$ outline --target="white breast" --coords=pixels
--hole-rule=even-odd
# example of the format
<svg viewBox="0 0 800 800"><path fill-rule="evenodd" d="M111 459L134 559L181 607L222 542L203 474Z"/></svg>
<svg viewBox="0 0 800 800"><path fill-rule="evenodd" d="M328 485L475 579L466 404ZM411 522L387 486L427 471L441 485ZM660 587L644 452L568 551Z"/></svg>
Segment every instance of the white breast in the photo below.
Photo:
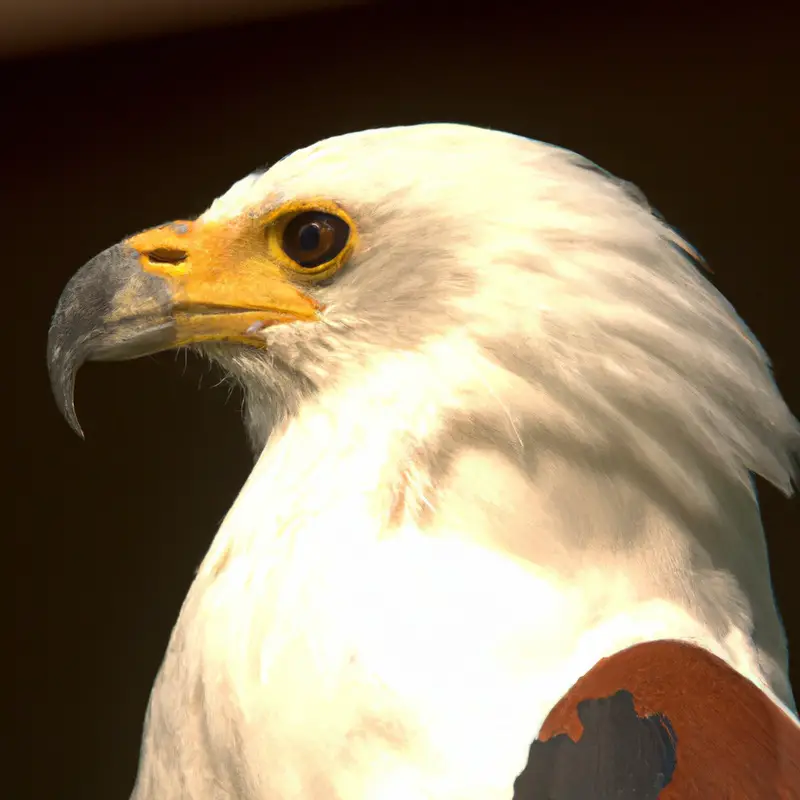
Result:
<svg viewBox="0 0 800 800"><path fill-rule="evenodd" d="M219 532L185 604L153 700L142 759L137 800L165 800L167 782L176 787L171 796L205 800L234 796L241 800L328 800L507 800L545 715L571 684L601 658L636 642L660 638L688 639L701 643L765 686L749 642L743 636L731 647L720 641L684 606L642 590L629 560L612 554L571 562L537 486L500 455L463 449L453 463L424 526L413 510L396 517L393 508L410 445L436 437L444 408L459 400L453 383L440 378L448 370L459 371L451 356L447 365L402 360L375 374L376 385L346 392L304 412L268 447ZM519 547L523 531L539 550L532 556ZM391 399L404 387L401 404Z"/></svg>

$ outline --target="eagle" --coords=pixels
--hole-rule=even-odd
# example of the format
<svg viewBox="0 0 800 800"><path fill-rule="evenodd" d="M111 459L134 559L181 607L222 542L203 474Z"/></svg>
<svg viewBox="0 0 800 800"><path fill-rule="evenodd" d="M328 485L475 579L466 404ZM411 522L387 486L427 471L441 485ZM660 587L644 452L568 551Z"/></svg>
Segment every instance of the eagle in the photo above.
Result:
<svg viewBox="0 0 800 800"><path fill-rule="evenodd" d="M800 728L788 675L787 644L774 597L753 474L791 495L800 449L800 425L780 395L763 349L729 303L706 279L698 253L652 209L640 191L571 151L502 131L439 123L375 129L327 138L238 181L197 218L160 225L129 237L88 261L66 284L48 331L48 363L55 399L68 422L80 434L73 398L76 372L85 361L125 360L177 347L200 351L241 387L254 467L200 565L173 630L147 709L133 800L502 800L530 798L800 798Z"/></svg>

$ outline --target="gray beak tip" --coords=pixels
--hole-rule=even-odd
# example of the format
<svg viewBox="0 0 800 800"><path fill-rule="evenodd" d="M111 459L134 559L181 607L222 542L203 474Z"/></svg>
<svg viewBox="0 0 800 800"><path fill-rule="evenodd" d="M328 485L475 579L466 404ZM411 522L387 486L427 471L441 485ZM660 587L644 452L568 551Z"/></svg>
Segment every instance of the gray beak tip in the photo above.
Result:
<svg viewBox="0 0 800 800"><path fill-rule="evenodd" d="M48 342L48 363L53 394L60 412L74 432L83 439L85 438L77 417L74 404L75 377L79 366L71 351L67 353L66 357L61 356L62 346L53 335L51 330L51 335Z"/></svg>
<svg viewBox="0 0 800 800"><path fill-rule="evenodd" d="M74 408L74 404L71 403L69 407L63 410L63 414L70 427L78 436L81 440L85 440L85 435L79 422Z"/></svg>
<svg viewBox="0 0 800 800"><path fill-rule="evenodd" d="M123 243L109 248L93 258L70 279L59 300L50 327L47 346L47 360L52 390L59 410L75 433L84 438L74 407L74 390L77 371L87 360L125 360L166 349L174 344L174 321L171 315L172 304L169 287L163 278L141 272L137 253Z"/></svg>

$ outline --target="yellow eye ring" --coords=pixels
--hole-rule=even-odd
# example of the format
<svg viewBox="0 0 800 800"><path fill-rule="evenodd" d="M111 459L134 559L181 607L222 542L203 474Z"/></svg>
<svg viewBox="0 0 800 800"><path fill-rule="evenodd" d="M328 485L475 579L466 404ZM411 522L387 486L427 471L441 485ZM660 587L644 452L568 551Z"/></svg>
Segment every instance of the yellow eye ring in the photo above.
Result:
<svg viewBox="0 0 800 800"><path fill-rule="evenodd" d="M278 208L262 221L271 255L286 269L301 280L316 282L331 277L348 259L357 243L357 235L352 221L348 214L335 204L326 200L306 200L287 204Z"/></svg>

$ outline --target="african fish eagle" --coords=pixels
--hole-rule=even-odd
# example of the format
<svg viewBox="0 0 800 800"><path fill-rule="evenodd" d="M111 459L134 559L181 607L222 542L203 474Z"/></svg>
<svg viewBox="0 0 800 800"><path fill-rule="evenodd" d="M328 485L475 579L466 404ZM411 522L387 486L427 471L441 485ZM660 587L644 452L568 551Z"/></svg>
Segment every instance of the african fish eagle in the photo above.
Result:
<svg viewBox="0 0 800 800"><path fill-rule="evenodd" d="M148 705L134 800L505 800L516 798L800 798L800 731L789 681L786 641L774 600L753 472L791 494L800 427L774 384L768 360L752 333L698 269L697 254L651 210L640 192L569 151L501 132L449 123L367 130L324 140L236 183L195 220L173 222L133 235L90 260L67 284L52 321L47 351L52 385L61 410L79 433L73 400L75 374L85 360L124 360L180 346L200 350L242 386L246 426L257 457L250 477L218 530L180 612Z"/></svg>

